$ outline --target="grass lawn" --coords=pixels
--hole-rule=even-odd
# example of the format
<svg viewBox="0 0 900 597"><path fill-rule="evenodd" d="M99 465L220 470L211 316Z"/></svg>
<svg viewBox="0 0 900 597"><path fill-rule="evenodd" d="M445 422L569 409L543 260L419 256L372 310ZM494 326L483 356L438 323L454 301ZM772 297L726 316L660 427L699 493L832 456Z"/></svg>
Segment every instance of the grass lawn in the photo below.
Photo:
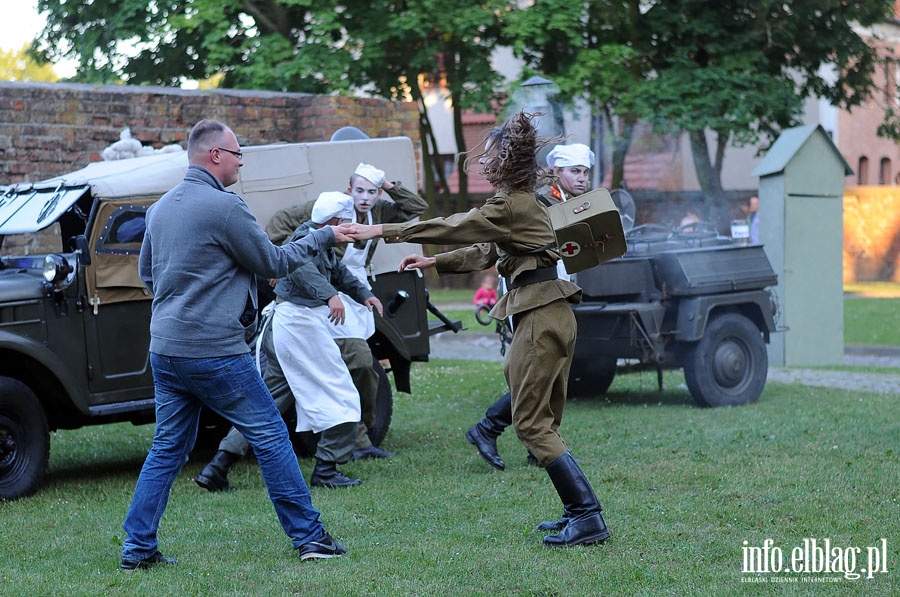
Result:
<svg viewBox="0 0 900 597"><path fill-rule="evenodd" d="M153 428L117 425L54 433L50 475L36 496L3 504L0 586L4 595L422 595L459 596L734 595L760 591L747 580L794 585L764 590L765 594L890 595L900 594L900 452L900 394L882 395L769 384L759 402L739 408L701 409L694 406L678 372L666 373L666 391L657 393L655 373L632 373L616 379L607 398L570 402L561 431L602 500L613 537L603 546L553 550L542 547L537 522L560 515L561 506L544 471L525 465L525 452L512 432L500 437L500 449L509 466L503 473L489 468L462 436L505 387L499 362L435 360L413 366L413 395L395 394L394 422L383 447L399 452L393 460L353 462L341 468L364 479L360 488L312 491L327 528L351 550L338 560L301 564L278 525L253 459L242 461L231 476L236 492L209 495L191 481L211 454L194 454L177 480L160 530L161 550L180 561L176 566L131 574L117 571L124 516ZM829 542L848 558L860 547L854 570L866 567L867 547L884 548L888 571L852 581L842 573L744 573L744 554L770 540L790 566L792 550L812 539ZM308 477L314 462L304 459L300 465Z"/></svg>
<svg viewBox="0 0 900 597"><path fill-rule="evenodd" d="M844 336L846 344L876 345L885 346L900 346L900 298L882 298L861 297L857 298L844 298Z"/></svg>

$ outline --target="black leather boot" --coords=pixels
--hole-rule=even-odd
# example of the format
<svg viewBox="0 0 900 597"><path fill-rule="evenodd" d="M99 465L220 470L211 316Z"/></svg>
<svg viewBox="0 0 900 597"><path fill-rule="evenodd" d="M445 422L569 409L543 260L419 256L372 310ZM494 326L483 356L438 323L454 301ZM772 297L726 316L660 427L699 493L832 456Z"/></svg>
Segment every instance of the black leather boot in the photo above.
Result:
<svg viewBox="0 0 900 597"><path fill-rule="evenodd" d="M512 422L511 403L511 396L508 392L500 398L487 410L483 419L467 431L466 436L467 440L475 446L481 456L492 466L500 470L505 470L505 464L499 455L496 443L497 439Z"/></svg>
<svg viewBox="0 0 900 597"><path fill-rule="evenodd" d="M231 468L241 457L238 455L230 452L219 450L212 459L202 470L195 480L198 485L211 492L226 491L230 491L232 488L228 482L227 475Z"/></svg>
<svg viewBox="0 0 900 597"><path fill-rule="evenodd" d="M557 532L562 530L568 523L570 517L566 511L564 510L562 517L560 519L552 521L548 520L542 521L537 527L537 531Z"/></svg>
<svg viewBox="0 0 900 597"><path fill-rule="evenodd" d="M566 452L546 466L546 470L564 506L564 510L569 516L568 522L558 534L545 536L542 543L549 547L562 547L578 545L588 545L602 542L611 537L601 514L601 507L588 480L570 453Z"/></svg>
<svg viewBox="0 0 900 597"><path fill-rule="evenodd" d="M316 487L339 488L355 486L360 484L361 480L357 478L350 478L346 476L337 469L337 463L325 461L317 458L316 463L310 481L310 485Z"/></svg>

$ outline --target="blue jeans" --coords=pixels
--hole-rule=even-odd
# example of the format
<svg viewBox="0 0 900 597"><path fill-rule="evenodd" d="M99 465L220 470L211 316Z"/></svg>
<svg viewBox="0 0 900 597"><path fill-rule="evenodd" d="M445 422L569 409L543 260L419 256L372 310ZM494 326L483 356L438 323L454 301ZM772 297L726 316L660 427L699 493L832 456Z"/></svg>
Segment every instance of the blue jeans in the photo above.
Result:
<svg viewBox="0 0 900 597"><path fill-rule="evenodd" d="M249 354L211 358L169 357L151 353L150 358L155 384L156 418L155 437L137 482L132 503L123 524L127 535L122 552L123 559L140 560L153 555L158 549L157 530L175 479L186 462L196 440L201 406L205 406L225 418L247 438L257 457L268 492L280 522L295 548L322 537L324 530L301 472L285 425Z"/></svg>

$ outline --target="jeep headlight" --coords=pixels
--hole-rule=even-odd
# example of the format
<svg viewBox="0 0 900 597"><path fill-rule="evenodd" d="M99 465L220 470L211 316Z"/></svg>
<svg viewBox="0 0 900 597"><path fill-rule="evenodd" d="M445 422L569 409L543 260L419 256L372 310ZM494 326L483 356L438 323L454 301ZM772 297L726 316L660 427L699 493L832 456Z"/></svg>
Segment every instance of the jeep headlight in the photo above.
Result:
<svg viewBox="0 0 900 597"><path fill-rule="evenodd" d="M45 257L42 271L44 279L49 283L56 284L63 282L72 271L72 268L67 260L62 256L58 254L50 254Z"/></svg>

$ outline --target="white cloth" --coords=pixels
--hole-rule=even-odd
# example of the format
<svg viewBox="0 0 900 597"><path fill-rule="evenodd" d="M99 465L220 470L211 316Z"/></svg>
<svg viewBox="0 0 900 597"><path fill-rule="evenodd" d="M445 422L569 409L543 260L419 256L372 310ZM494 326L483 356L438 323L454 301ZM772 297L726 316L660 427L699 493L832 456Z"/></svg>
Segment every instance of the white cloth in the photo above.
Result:
<svg viewBox="0 0 900 597"><path fill-rule="evenodd" d="M313 205L311 216L311 220L317 224L323 224L331 219L335 217L352 221L355 217L354 201L352 197L342 192L327 191L320 194Z"/></svg>
<svg viewBox="0 0 900 597"><path fill-rule="evenodd" d="M377 187L380 188L384 182L385 178L385 172L369 164L364 163L360 163L354 172L355 175L361 176Z"/></svg>
<svg viewBox="0 0 900 597"><path fill-rule="evenodd" d="M592 168L595 162L595 154L587 145L577 143L569 145L556 145L548 154L546 160L549 168L560 167L582 166L588 168Z"/></svg>
<svg viewBox="0 0 900 597"><path fill-rule="evenodd" d="M297 417L296 431L312 431L317 433L343 423L361 421L360 397L338 347L332 338L327 327L335 327L327 318L329 310L327 305L313 308L305 307L289 302L277 303L273 319L273 340L278 361L295 398Z"/></svg>
<svg viewBox="0 0 900 597"><path fill-rule="evenodd" d="M345 307L345 321L343 325L330 325L330 331L333 338L356 338L367 339L373 335L375 331L374 313L365 305L360 304L340 291L339 296ZM366 261L370 245L372 241L370 238L362 249L358 249L352 244L347 245L342 262L367 288L371 288L368 279L366 269ZM372 222L372 215L370 210L367 214L367 222L370 226Z"/></svg>

